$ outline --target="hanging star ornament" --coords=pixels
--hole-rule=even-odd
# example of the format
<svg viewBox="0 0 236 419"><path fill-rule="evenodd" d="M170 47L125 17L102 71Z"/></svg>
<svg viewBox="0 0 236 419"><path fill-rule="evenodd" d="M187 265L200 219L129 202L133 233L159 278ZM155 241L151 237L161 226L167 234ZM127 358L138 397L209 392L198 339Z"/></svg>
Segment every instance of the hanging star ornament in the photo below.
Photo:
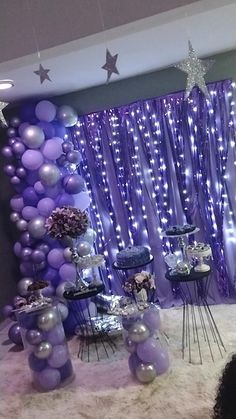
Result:
<svg viewBox="0 0 236 419"><path fill-rule="evenodd" d="M5 102L1 102L0 100L0 120L3 125L8 126L8 125L5 118L3 114L3 109L9 104Z"/></svg>
<svg viewBox="0 0 236 419"><path fill-rule="evenodd" d="M39 70L34 71L35 74L40 77L40 82L42 85L45 80L52 81L49 76L48 74L50 71L50 69L45 69L40 63L39 68Z"/></svg>
<svg viewBox="0 0 236 419"><path fill-rule="evenodd" d="M188 98L194 86L198 86L201 91L202 91L206 98L210 99L210 97L205 81L204 77L214 63L214 60L202 60L198 58L196 53L192 46L191 42L188 41L189 50L187 59L174 66L183 72L187 73L187 84L185 94L185 99Z"/></svg>
<svg viewBox="0 0 236 419"><path fill-rule="evenodd" d="M116 55L112 56L109 50L107 48L106 50L106 63L102 66L102 70L103 69L107 71L107 83L108 83L113 73L119 75L119 72L116 66L117 58L118 58L118 54L114 54Z"/></svg>

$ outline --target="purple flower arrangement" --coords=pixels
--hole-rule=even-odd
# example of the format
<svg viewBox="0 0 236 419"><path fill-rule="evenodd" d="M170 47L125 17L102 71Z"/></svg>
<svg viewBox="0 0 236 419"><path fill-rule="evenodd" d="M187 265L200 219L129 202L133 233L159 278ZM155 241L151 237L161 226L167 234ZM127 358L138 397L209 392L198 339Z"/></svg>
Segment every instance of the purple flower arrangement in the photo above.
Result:
<svg viewBox="0 0 236 419"><path fill-rule="evenodd" d="M51 214L46 221L45 226L50 236L59 239L63 238L67 236L72 237L70 238L75 238L85 233L88 227L89 223L88 216L86 212L72 207L63 207L54 209Z"/></svg>
<svg viewBox="0 0 236 419"><path fill-rule="evenodd" d="M154 275L146 271L141 271L143 272L137 273L132 276L124 283L123 288L126 292L131 293L135 292L134 291L138 292L144 289L147 291L156 289L155 284Z"/></svg>

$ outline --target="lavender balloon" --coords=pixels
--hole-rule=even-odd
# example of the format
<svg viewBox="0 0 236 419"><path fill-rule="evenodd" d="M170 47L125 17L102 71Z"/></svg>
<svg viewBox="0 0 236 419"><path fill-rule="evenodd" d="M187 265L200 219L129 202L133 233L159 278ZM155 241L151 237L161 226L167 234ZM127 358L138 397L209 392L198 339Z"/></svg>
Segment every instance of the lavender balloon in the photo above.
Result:
<svg viewBox="0 0 236 419"><path fill-rule="evenodd" d="M14 176L15 172L15 167L12 165L8 165L4 166L4 173L8 176Z"/></svg>
<svg viewBox="0 0 236 419"><path fill-rule="evenodd" d="M57 345L53 347L53 351L51 355L49 356L48 360L48 364L53 368L59 368L63 366L67 361L69 357L67 346L68 345Z"/></svg>
<svg viewBox="0 0 236 419"><path fill-rule="evenodd" d="M137 345L137 354L138 356L143 362L148 363L153 363L157 361L159 353L160 353L162 349L160 345L159 341L153 338L148 338L146 341L142 342Z"/></svg>
<svg viewBox="0 0 236 419"><path fill-rule="evenodd" d="M62 324L58 324L51 330L47 333L46 337L47 341L51 343L53 346L62 344L65 340L65 333Z"/></svg>
<svg viewBox="0 0 236 419"><path fill-rule="evenodd" d="M19 213L17 212L12 212L10 215L10 220L13 222L17 222L20 218Z"/></svg>
<svg viewBox="0 0 236 419"><path fill-rule="evenodd" d="M31 353L29 356L28 361L29 366L32 371L39 372L45 369L47 364L46 361L47 360L37 358L34 354L35 353Z"/></svg>
<svg viewBox="0 0 236 419"><path fill-rule="evenodd" d="M17 141L12 145L12 149L15 154L20 156L21 155L25 152L25 147L21 142L17 142Z"/></svg>
<svg viewBox="0 0 236 419"><path fill-rule="evenodd" d="M59 270L59 274L63 282L64 281L75 281L76 277L76 269L74 265L69 263L64 263L60 268Z"/></svg>
<svg viewBox="0 0 236 419"><path fill-rule="evenodd" d="M151 332L152 333L160 329L161 324L160 317L160 310L157 308L153 306L153 308L148 308L150 309L145 310L143 317L143 321Z"/></svg>
<svg viewBox="0 0 236 419"><path fill-rule="evenodd" d="M11 184L14 185L19 185L20 183L20 178L16 177L18 176L13 176L10 180Z"/></svg>
<svg viewBox="0 0 236 419"><path fill-rule="evenodd" d="M16 174L19 178L24 179L26 176L26 170L22 167L20 167L16 169Z"/></svg>
<svg viewBox="0 0 236 419"><path fill-rule="evenodd" d="M30 186L26 188L23 193L24 204L28 206L36 206L39 200L39 198L35 190L32 186Z"/></svg>
<svg viewBox="0 0 236 419"><path fill-rule="evenodd" d="M9 158L13 156L12 150L11 147L7 146L6 146L2 148L2 155L7 158Z"/></svg>
<svg viewBox="0 0 236 419"><path fill-rule="evenodd" d="M41 181L37 181L34 185L35 192L37 192L37 194L41 195L45 193L45 188Z"/></svg>
<svg viewBox="0 0 236 419"><path fill-rule="evenodd" d="M10 204L10 205L13 211L19 212L23 209L24 205L24 202L22 197L18 195L17 197L17 195L12 198L11 197Z"/></svg>
<svg viewBox="0 0 236 419"><path fill-rule="evenodd" d="M158 376L164 373L168 370L169 366L169 358L168 353L164 347L162 347L162 348L159 352L155 363L154 365Z"/></svg>
<svg viewBox="0 0 236 419"><path fill-rule="evenodd" d="M50 122L54 120L56 115L56 108L54 104L49 101L45 100L41 101L36 105L35 111L35 114L38 119L42 121Z"/></svg>
<svg viewBox="0 0 236 419"><path fill-rule="evenodd" d="M22 260L26 261L30 260L32 252L32 249L28 247L24 247L26 248L23 248L21 252L21 256Z"/></svg>
<svg viewBox="0 0 236 419"><path fill-rule="evenodd" d="M40 168L40 166L42 166L44 160L41 152L37 150L26 150L22 156L21 161L22 161L22 165L27 169L32 170L36 170Z"/></svg>
<svg viewBox="0 0 236 419"><path fill-rule="evenodd" d="M65 261L64 256L63 249L52 249L48 254L48 262L51 267L54 268L58 269Z"/></svg>
<svg viewBox="0 0 236 419"><path fill-rule="evenodd" d="M75 150L71 151L69 151L66 155L66 157L68 161L68 162L72 163L77 164L81 162L81 155L79 151Z"/></svg>
<svg viewBox="0 0 236 419"><path fill-rule="evenodd" d="M55 160L59 158L61 156L62 152L62 142L63 140L59 138L52 138L54 139L50 139L45 142L42 152L45 158L49 159L50 160Z"/></svg>
<svg viewBox="0 0 236 419"><path fill-rule="evenodd" d="M43 198L39 201L37 206L39 214L43 216L48 217L51 213L55 207L55 203L53 199L46 197L47 198Z"/></svg>
<svg viewBox="0 0 236 419"><path fill-rule="evenodd" d="M61 379L60 372L56 369L48 367L41 371L42 372L36 373L34 374L34 378L36 382L39 386L42 389L46 391L52 390L58 387L60 383Z"/></svg>
<svg viewBox="0 0 236 419"><path fill-rule="evenodd" d="M29 221L34 218L38 216L39 214L38 209L32 206L25 206L22 211L22 215L25 220Z"/></svg>

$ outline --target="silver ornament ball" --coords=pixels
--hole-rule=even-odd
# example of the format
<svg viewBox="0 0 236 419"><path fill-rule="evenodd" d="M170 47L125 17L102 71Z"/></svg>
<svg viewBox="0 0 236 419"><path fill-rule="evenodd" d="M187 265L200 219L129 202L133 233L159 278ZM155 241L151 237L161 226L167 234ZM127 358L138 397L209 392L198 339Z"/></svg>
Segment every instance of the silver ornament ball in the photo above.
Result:
<svg viewBox="0 0 236 419"><path fill-rule="evenodd" d="M90 243L89 243L85 241L82 241L78 244L77 249L80 256L86 256L90 254L92 250Z"/></svg>
<svg viewBox="0 0 236 419"><path fill-rule="evenodd" d="M58 320L57 312L53 310L47 310L38 317L37 326L38 324L39 329L43 330L44 331L48 331L50 330L57 324Z"/></svg>
<svg viewBox="0 0 236 419"><path fill-rule="evenodd" d="M141 322L135 322L134 325L133 323L129 329L129 336L132 341L136 343L138 343L142 342L148 338L150 334L149 330L145 324Z"/></svg>
<svg viewBox="0 0 236 419"><path fill-rule="evenodd" d="M46 163L42 165L39 170L39 177L43 185L48 187L56 185L60 178L60 172L56 165L52 163Z"/></svg>
<svg viewBox="0 0 236 419"><path fill-rule="evenodd" d="M36 216L29 222L28 227L28 231L31 237L38 239L44 236L46 232L45 223L45 218L41 216Z"/></svg>
<svg viewBox="0 0 236 419"><path fill-rule="evenodd" d="M21 296L25 296L29 295L28 287L33 283L33 279L31 278L25 277L20 280L17 285L18 291Z"/></svg>
<svg viewBox="0 0 236 419"><path fill-rule="evenodd" d="M34 354L37 358L42 359L46 359L51 355L52 351L52 345L48 342L44 341L40 343L34 348Z"/></svg>
<svg viewBox="0 0 236 419"><path fill-rule="evenodd" d="M142 383L149 383L153 381L156 377L156 371L154 365L149 363L150 364L146 364L143 363L139 364L136 370L136 376L138 380Z"/></svg>
<svg viewBox="0 0 236 419"><path fill-rule="evenodd" d="M27 330L26 334L26 338L27 342L31 345L37 345L43 341L43 336L41 332L39 330L35 329L30 329L32 330Z"/></svg>

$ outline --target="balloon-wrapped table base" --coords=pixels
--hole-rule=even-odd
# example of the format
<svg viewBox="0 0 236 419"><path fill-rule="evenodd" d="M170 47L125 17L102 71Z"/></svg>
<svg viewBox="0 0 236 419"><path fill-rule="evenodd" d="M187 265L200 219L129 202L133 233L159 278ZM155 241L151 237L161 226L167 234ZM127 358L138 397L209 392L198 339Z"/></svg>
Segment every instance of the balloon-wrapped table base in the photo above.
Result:
<svg viewBox="0 0 236 419"><path fill-rule="evenodd" d="M133 312L122 316L122 324L124 328L124 334L125 346L130 354L128 363L130 371L135 378L142 383L148 383L154 380L157 376L166 372L169 367L169 357L167 352L165 343L163 342L159 333L160 327L160 318L159 309L155 304L150 304L145 310L139 310L137 305Z"/></svg>
<svg viewBox="0 0 236 419"><path fill-rule="evenodd" d="M32 375L33 386L40 391L49 391L65 385L74 379L74 375L64 331L59 310L56 303L50 303L40 308L29 309L17 312L18 323L20 324L22 338L24 346L27 350L28 362Z"/></svg>
<svg viewBox="0 0 236 419"><path fill-rule="evenodd" d="M80 292L72 294L64 293L64 297L69 301L69 306L71 314L74 318L77 325L74 332L80 337L80 345L78 355L81 359L81 360L90 362L92 359L92 354L96 353L96 360L99 361L105 357L107 358L116 351L116 346L112 337L121 334L122 327L118 319L113 316L96 315L91 308L90 304L91 302L90 297L93 297L104 289L104 285L102 288L94 289L90 292L84 293L84 294Z"/></svg>

